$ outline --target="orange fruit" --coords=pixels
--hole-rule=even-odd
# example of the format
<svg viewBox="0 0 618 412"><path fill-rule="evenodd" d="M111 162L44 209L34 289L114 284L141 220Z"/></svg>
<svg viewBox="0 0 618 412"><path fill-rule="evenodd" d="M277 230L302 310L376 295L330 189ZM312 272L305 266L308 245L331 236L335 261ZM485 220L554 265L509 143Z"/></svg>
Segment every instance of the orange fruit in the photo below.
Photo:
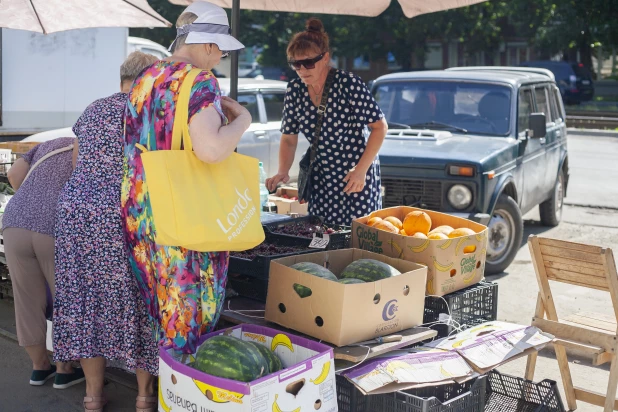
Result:
<svg viewBox="0 0 618 412"><path fill-rule="evenodd" d="M441 225L443 226L439 226L431 230L429 233L442 233L448 236L448 235L455 229L450 226L446 225Z"/></svg>
<svg viewBox="0 0 618 412"><path fill-rule="evenodd" d="M429 238L424 233L418 232L411 236L417 238L425 239Z"/></svg>
<svg viewBox="0 0 618 412"><path fill-rule="evenodd" d="M428 214L422 211L414 211L407 214L404 220L403 225L403 229L408 233L415 233L420 232L424 234L428 233L431 227L431 219Z"/></svg>
<svg viewBox="0 0 618 412"><path fill-rule="evenodd" d="M399 229L401 230L403 227L402 221L397 218L398 217L391 216L389 216L383 219L383 220L389 222Z"/></svg>
<svg viewBox="0 0 618 412"><path fill-rule="evenodd" d="M447 236L450 238L454 238L472 235L474 235L477 233L472 230L468 228L459 228L454 230Z"/></svg>
<svg viewBox="0 0 618 412"><path fill-rule="evenodd" d="M441 240L450 238L448 236L444 234L439 232L434 232L436 233L430 233L427 237L428 239L433 240Z"/></svg>
<svg viewBox="0 0 618 412"><path fill-rule="evenodd" d="M405 231L404 229L400 229L400 232L399 233L404 236L408 236L408 235Z"/></svg>
<svg viewBox="0 0 618 412"><path fill-rule="evenodd" d="M397 229L394 225L387 221L383 220L381 220L374 224L374 228L388 232L396 234L399 234L399 229Z"/></svg>
<svg viewBox="0 0 618 412"><path fill-rule="evenodd" d="M377 223L383 220L379 217L372 217L367 221L367 225L372 227Z"/></svg>

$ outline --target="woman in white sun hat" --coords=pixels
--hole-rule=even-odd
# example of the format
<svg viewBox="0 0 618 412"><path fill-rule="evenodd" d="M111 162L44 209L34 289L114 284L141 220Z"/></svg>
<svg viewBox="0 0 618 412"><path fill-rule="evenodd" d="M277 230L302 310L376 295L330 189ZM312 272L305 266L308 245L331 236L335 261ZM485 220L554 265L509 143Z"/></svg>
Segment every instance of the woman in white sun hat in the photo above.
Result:
<svg viewBox="0 0 618 412"><path fill-rule="evenodd" d="M231 36L227 16L222 8L206 2L199 1L191 4L179 17L176 25L178 34L171 48L173 55L148 67L136 79L130 92L126 111L125 148L125 172L121 198L125 235L131 265L141 293L153 322L159 345L171 345L179 355L195 353L200 335L212 331L218 319L224 299L228 264L228 252L198 252L179 247L160 246L155 243L148 188L145 183L140 146L156 150L170 150L177 97L181 86L189 72L196 67L202 70L193 82L189 104L189 132L195 155L201 160L208 163L220 162L233 153L242 135L251 123L250 113L233 99L222 97L217 80L210 70L230 51L241 49L243 45ZM204 194L209 201L216 201L217 193Z"/></svg>

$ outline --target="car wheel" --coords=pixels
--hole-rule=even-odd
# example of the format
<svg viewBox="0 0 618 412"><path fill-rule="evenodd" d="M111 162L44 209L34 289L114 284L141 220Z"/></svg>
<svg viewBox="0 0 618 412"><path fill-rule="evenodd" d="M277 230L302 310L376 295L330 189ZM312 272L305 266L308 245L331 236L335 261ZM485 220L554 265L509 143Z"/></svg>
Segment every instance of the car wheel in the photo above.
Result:
<svg viewBox="0 0 618 412"><path fill-rule="evenodd" d="M541 223L545 226L555 227L561 222L564 194L564 172L560 170L557 177L552 197L539 205Z"/></svg>
<svg viewBox="0 0 618 412"><path fill-rule="evenodd" d="M523 221L520 209L516 202L509 196L502 193L499 197L488 226L488 235L486 265L486 274L495 274L503 272L510 264L514 259L522 241L523 233Z"/></svg>

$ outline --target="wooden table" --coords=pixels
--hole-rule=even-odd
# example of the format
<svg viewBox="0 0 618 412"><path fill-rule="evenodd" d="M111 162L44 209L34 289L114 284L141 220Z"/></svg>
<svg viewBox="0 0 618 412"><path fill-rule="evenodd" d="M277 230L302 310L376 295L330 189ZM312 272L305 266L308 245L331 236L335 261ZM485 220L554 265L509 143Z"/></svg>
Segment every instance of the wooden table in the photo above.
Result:
<svg viewBox="0 0 618 412"><path fill-rule="evenodd" d="M338 347L325 342L324 343L334 348L335 359L356 363L382 355L395 350L410 346L416 343L433 338L437 335L437 331L423 327L416 327L395 333L397 335L402 335L401 341L380 344L352 345L342 347ZM296 331L284 328L279 325L268 322L264 319L264 304L253 300L241 297L237 297L226 300L224 304L224 309L221 315L221 320L229 324L236 325L246 323L261 326L265 326L277 329L313 340L317 340L316 339Z"/></svg>

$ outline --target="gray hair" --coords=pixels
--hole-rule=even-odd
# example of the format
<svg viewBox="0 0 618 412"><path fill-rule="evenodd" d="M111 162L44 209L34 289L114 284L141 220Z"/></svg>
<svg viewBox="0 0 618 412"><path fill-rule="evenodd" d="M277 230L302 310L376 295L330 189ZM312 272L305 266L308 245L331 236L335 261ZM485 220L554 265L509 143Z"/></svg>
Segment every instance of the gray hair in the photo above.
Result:
<svg viewBox="0 0 618 412"><path fill-rule="evenodd" d="M133 51L127 58L123 63L120 68L120 72L121 82L130 81L128 82L133 82L142 71L147 67L155 63L159 59L153 55L144 53L139 51Z"/></svg>
<svg viewBox="0 0 618 412"><path fill-rule="evenodd" d="M176 22L176 28L193 23L198 17L197 15L191 12L186 12L181 14L178 18ZM174 47L174 49L170 51L173 53L178 50L185 45L186 37L187 39L188 34L177 37Z"/></svg>

